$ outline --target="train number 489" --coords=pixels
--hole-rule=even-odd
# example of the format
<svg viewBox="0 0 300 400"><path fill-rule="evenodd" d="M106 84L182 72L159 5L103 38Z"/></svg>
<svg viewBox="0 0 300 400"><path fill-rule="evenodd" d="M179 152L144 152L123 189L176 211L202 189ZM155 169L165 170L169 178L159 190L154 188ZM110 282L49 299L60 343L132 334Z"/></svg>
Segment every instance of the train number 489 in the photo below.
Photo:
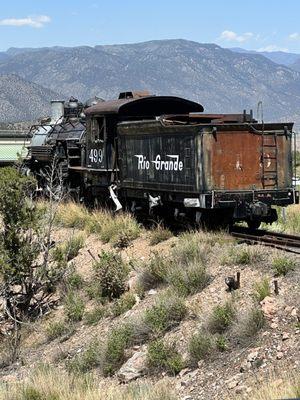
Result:
<svg viewBox="0 0 300 400"><path fill-rule="evenodd" d="M103 159L103 150L101 149L91 149L90 151L89 158L92 164L93 163L101 163Z"/></svg>

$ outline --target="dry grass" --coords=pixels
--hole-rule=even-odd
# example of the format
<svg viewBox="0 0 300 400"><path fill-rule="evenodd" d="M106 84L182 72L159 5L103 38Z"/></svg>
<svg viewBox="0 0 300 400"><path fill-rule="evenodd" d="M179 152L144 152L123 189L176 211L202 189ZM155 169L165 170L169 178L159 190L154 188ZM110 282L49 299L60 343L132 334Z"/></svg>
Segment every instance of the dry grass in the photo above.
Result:
<svg viewBox="0 0 300 400"><path fill-rule="evenodd" d="M100 234L100 239L104 242L108 242L112 244L112 246L122 248L128 246L132 240L136 239L141 233L141 228L135 219L129 214L122 213L114 216L114 218L107 219L107 221L103 223Z"/></svg>
<svg viewBox="0 0 300 400"><path fill-rule="evenodd" d="M69 228L85 229L89 221L90 215L87 209L83 206L77 203L71 202L66 202L68 203L63 203L59 205L56 216L56 221L57 225L62 227Z"/></svg>
<svg viewBox="0 0 300 400"><path fill-rule="evenodd" d="M256 390L251 393L251 397L249 397L249 400L260 400L283 399L300 399L300 377L299 373L291 372L293 373L286 373L283 375L278 374L277 376L273 376ZM246 397L238 397L235 399L240 400Z"/></svg>
<svg viewBox="0 0 300 400"><path fill-rule="evenodd" d="M136 239L141 233L141 228L133 216L127 213L122 213L114 214L108 211L104 210L98 210L91 213L86 228L89 233L93 233L97 234L103 243L109 243L113 245L111 246L122 248L128 246L132 240Z"/></svg>
<svg viewBox="0 0 300 400"><path fill-rule="evenodd" d="M289 206L285 208L285 219L283 216L282 207L276 207L278 215L278 221L277 221L271 225L264 224L263 226L268 230L285 232L292 234L300 234L300 204L295 204Z"/></svg>
<svg viewBox="0 0 300 400"><path fill-rule="evenodd" d="M163 241L165 241L172 237L172 232L168 229L164 227L160 224L158 224L156 228L151 231L150 236L150 245L152 246L157 244Z"/></svg>
<svg viewBox="0 0 300 400"><path fill-rule="evenodd" d="M95 233L105 243L109 242L112 246L122 248L128 246L132 240L136 239L141 234L141 227L130 213L120 213L114 214L107 210L96 210L91 213L83 206L74 202L70 202L59 205L56 217L56 225L67 228L75 228L84 230L88 233Z"/></svg>
<svg viewBox="0 0 300 400"><path fill-rule="evenodd" d="M35 371L31 378L21 383L0 386L0 400L178 400L178 397L174 394L169 381L159 382L156 384L136 383L126 386L122 386L111 384L102 385L95 379L91 376L81 376L70 374L60 370L44 366Z"/></svg>
<svg viewBox="0 0 300 400"><path fill-rule="evenodd" d="M264 315L261 309L257 306L252 306L252 308L248 308L243 310L241 314L235 323L233 328L232 335L233 339L238 341L242 346L248 345L249 343L253 343L255 340L257 335L261 329L265 326L266 322Z"/></svg>
<svg viewBox="0 0 300 400"><path fill-rule="evenodd" d="M253 286L254 291L253 292L253 297L259 302L261 302L266 297L271 295L271 290L269 280L266 276L259 281L255 282Z"/></svg>
<svg viewBox="0 0 300 400"><path fill-rule="evenodd" d="M225 250L224 254L222 254L221 259L221 265L247 265L261 263L267 258L266 254L265 247L261 246L251 246L244 244L233 244L235 245L228 246Z"/></svg>

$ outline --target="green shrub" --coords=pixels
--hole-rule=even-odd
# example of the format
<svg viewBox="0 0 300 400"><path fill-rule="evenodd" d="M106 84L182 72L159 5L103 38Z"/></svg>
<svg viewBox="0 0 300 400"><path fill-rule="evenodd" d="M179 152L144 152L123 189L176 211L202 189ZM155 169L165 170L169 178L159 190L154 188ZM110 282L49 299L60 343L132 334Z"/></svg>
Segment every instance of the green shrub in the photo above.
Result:
<svg viewBox="0 0 300 400"><path fill-rule="evenodd" d="M124 263L120 255L114 252L110 251L102 251L98 261L94 263L95 278L98 282L99 286L99 293L101 297L106 297L110 300L115 298L119 298L124 292L126 287L126 282L128 275L129 270L128 265Z"/></svg>
<svg viewBox="0 0 300 400"><path fill-rule="evenodd" d="M145 291L155 287L165 282L166 274L172 260L166 256L160 254L156 252L153 252L148 263L142 268L138 276L138 285L142 291Z"/></svg>
<svg viewBox="0 0 300 400"><path fill-rule="evenodd" d="M131 344L133 337L133 328L131 324L125 324L113 329L109 334L104 355L103 367L103 371L106 376L110 376L114 374L118 368L122 365L125 360L125 351L127 347Z"/></svg>
<svg viewBox="0 0 300 400"><path fill-rule="evenodd" d="M206 287L209 282L210 277L206 271L206 267L200 263L195 262L191 262L184 267L180 265L172 265L168 270L166 274L166 280L180 295L185 296L190 295L202 290Z"/></svg>
<svg viewBox="0 0 300 400"><path fill-rule="evenodd" d="M27 387L23 389L23 391L22 395L23 399L21 400L44 400L44 397L42 393L36 388L32 386L27 386Z"/></svg>
<svg viewBox="0 0 300 400"><path fill-rule="evenodd" d="M145 313L144 318L145 323L153 334L158 335L170 329L174 326L178 325L185 316L187 311L186 307L182 298L177 295L167 292L162 295L151 308L147 309Z"/></svg>
<svg viewBox="0 0 300 400"><path fill-rule="evenodd" d="M85 292L89 298L89 299L94 300L99 303L102 304L106 303L108 299L103 298L102 295L101 289L98 281L94 279L96 278L95 277L91 277L93 278L85 285Z"/></svg>
<svg viewBox="0 0 300 400"><path fill-rule="evenodd" d="M156 228L151 231L150 238L150 245L152 246L157 244L163 241L168 240L171 236L172 238L172 232L168 229L159 224Z"/></svg>
<svg viewBox="0 0 300 400"><path fill-rule="evenodd" d="M85 306L83 301L81 297L73 292L69 292L66 297L65 302L65 310L67 317L69 320L74 322L81 321L83 317Z"/></svg>
<svg viewBox="0 0 300 400"><path fill-rule="evenodd" d="M279 257L275 257L272 262L272 267L276 276L286 275L288 272L293 270L296 266L296 262L292 259L286 256L277 256Z"/></svg>
<svg viewBox="0 0 300 400"><path fill-rule="evenodd" d="M84 245L85 240L84 235L80 234L73 236L66 241L66 242L55 247L52 251L52 256L54 260L55 261L60 264L71 260L77 256L79 252L79 251Z"/></svg>
<svg viewBox="0 0 300 400"><path fill-rule="evenodd" d="M17 398L20 400L60 400L60 398L59 394L54 391L50 391L49 393L45 394L43 390L38 389L34 386L32 385L28 385L22 389L22 393L21 398Z"/></svg>
<svg viewBox="0 0 300 400"><path fill-rule="evenodd" d="M215 342L216 346L217 349L221 352L223 352L227 350L228 348L228 342L225 336L221 335L217 337Z"/></svg>
<svg viewBox="0 0 300 400"><path fill-rule="evenodd" d="M181 356L176 349L174 344L166 344L162 339L158 339L149 343L147 353L147 362L150 369L155 371L160 370L165 371L174 375L178 374L185 366L185 364Z"/></svg>
<svg viewBox="0 0 300 400"><path fill-rule="evenodd" d="M100 320L104 318L106 314L106 308L102 306L97 306L92 310L88 312L85 313L84 318L85 323L89 325L93 325L97 324Z"/></svg>
<svg viewBox="0 0 300 400"><path fill-rule="evenodd" d="M213 349L213 341L211 336L201 331L192 336L188 344L188 349L190 360L193 365L197 365L198 361L199 361L208 357L211 353Z"/></svg>
<svg viewBox="0 0 300 400"><path fill-rule="evenodd" d="M129 310L135 305L136 301L135 295L131 292L126 292L117 300L115 302L112 307L112 313L115 317L120 315L124 313Z"/></svg>
<svg viewBox="0 0 300 400"><path fill-rule="evenodd" d="M68 261L73 259L74 258L78 255L80 249L84 246L85 240L85 236L82 234L79 234L72 236L66 243L65 245L66 253Z"/></svg>
<svg viewBox="0 0 300 400"><path fill-rule="evenodd" d="M229 326L233 323L235 315L235 309L232 301L228 301L223 305L218 305L214 307L211 315L208 322L208 328L211 333L222 333L229 328Z"/></svg>
<svg viewBox="0 0 300 400"><path fill-rule="evenodd" d="M78 273L74 271L67 277L67 283L66 281L68 288L73 289L77 289L77 290L82 288L84 284L84 281L81 275Z"/></svg>
<svg viewBox="0 0 300 400"><path fill-rule="evenodd" d="M258 302L261 302L265 297L270 296L271 292L270 286L268 278L265 278L260 281L255 283L253 286L254 289L253 296Z"/></svg>
<svg viewBox="0 0 300 400"><path fill-rule="evenodd" d="M70 324L65 321L55 321L49 323L46 328L46 332L48 340L53 340L66 334L70 334L73 330L73 328Z"/></svg>
<svg viewBox="0 0 300 400"><path fill-rule="evenodd" d="M68 361L67 366L68 370L75 373L85 373L89 371L94 368L102 365L102 361L103 349L98 341L92 341L89 345L83 352L78 354L72 360Z"/></svg>

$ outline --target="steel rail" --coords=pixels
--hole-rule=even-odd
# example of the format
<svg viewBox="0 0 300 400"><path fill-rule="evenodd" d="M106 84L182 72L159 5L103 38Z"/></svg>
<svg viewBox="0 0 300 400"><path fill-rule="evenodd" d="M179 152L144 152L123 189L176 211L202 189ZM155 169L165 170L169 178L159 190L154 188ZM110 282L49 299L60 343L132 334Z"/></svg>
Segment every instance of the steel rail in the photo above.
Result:
<svg viewBox="0 0 300 400"><path fill-rule="evenodd" d="M265 246L273 247L287 252L295 253L300 255L300 236L292 235L281 233L268 231L264 230L260 230L252 231L246 228L240 227L233 227L230 233L234 238L240 239L244 242L248 243L257 244L261 244Z"/></svg>

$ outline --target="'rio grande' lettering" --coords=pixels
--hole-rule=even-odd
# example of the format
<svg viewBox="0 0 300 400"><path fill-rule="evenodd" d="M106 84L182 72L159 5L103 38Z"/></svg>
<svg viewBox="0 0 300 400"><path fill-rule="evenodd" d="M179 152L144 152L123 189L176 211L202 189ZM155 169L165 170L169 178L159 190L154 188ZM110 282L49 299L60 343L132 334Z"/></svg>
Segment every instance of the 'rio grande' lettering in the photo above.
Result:
<svg viewBox="0 0 300 400"><path fill-rule="evenodd" d="M179 155L165 155L170 159L166 160L162 160L161 155L158 154L155 158L155 159L150 162L144 155L135 155L136 158L137 156L138 166L137 164L138 170L147 170L149 169L151 164L155 164L154 165L155 170L160 171L164 170L167 171L182 171L183 169L183 162L179 160Z"/></svg>

